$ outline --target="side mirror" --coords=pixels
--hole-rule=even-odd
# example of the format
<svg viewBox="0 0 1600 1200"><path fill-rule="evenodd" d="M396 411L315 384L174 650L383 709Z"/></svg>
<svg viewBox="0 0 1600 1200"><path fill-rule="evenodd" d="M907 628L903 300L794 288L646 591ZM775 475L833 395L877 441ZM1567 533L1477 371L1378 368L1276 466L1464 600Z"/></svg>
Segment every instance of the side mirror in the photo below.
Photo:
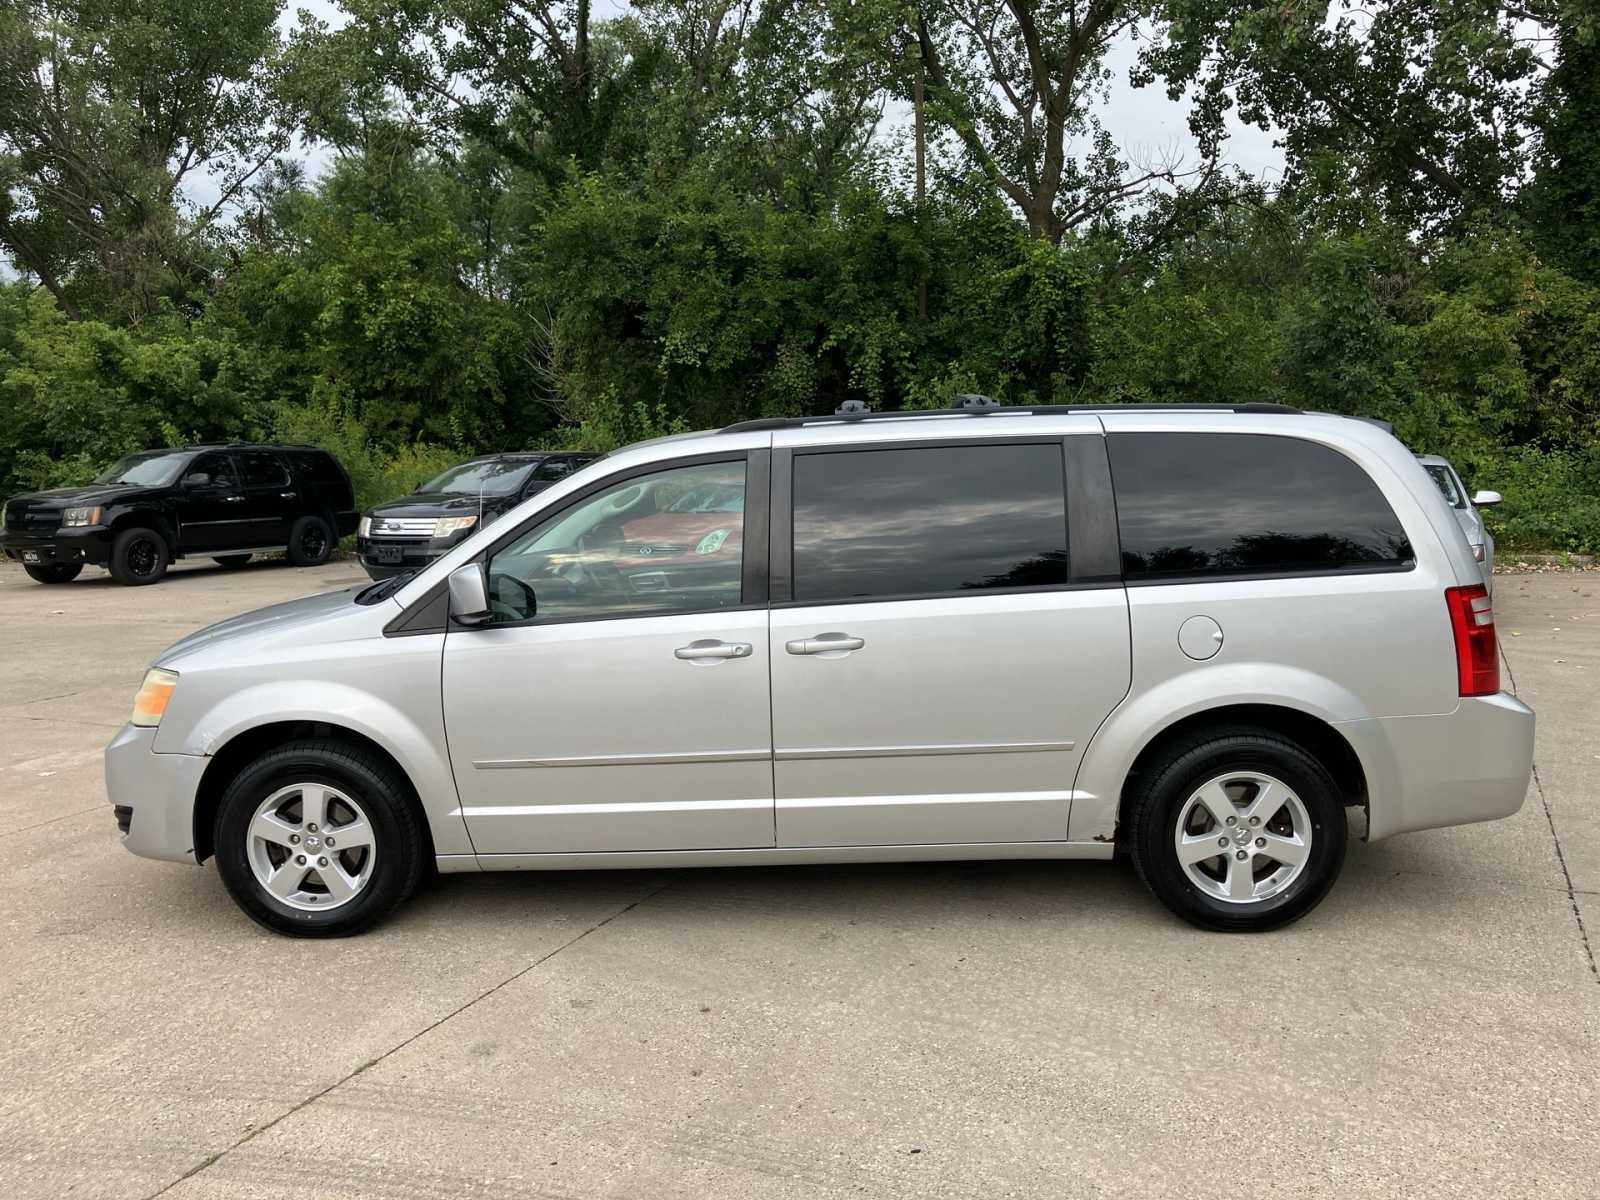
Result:
<svg viewBox="0 0 1600 1200"><path fill-rule="evenodd" d="M212 476L205 472L196 472L185 477L183 481L184 490L196 490L212 486Z"/></svg>
<svg viewBox="0 0 1600 1200"><path fill-rule="evenodd" d="M471 627L487 624L492 618L487 596L486 565L480 561L470 563L454 570L448 577L449 617L457 624Z"/></svg>
<svg viewBox="0 0 1600 1200"><path fill-rule="evenodd" d="M1490 490L1478 490L1472 498L1472 504L1479 507L1496 505L1502 502L1503 498L1499 492Z"/></svg>

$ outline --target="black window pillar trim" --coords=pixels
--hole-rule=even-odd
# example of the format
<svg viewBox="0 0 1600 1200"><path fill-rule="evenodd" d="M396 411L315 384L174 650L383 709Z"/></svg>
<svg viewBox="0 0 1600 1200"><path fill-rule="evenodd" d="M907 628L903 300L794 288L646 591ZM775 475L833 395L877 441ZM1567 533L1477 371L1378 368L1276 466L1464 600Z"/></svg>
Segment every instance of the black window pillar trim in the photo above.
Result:
<svg viewBox="0 0 1600 1200"><path fill-rule="evenodd" d="M1071 434L1063 438L1068 530L1069 579L1074 584L1115 584L1121 582L1121 552L1108 449L1104 434Z"/></svg>
<svg viewBox="0 0 1600 1200"><path fill-rule="evenodd" d="M747 457L744 508L744 525L742 545L742 604L746 606L765 606L769 598L769 568L768 555L771 496L770 480L772 452L767 448L750 450Z"/></svg>
<svg viewBox="0 0 1600 1200"><path fill-rule="evenodd" d="M769 516L769 600L773 605L790 603L794 600L793 555L793 449L776 447L771 453L771 474Z"/></svg>

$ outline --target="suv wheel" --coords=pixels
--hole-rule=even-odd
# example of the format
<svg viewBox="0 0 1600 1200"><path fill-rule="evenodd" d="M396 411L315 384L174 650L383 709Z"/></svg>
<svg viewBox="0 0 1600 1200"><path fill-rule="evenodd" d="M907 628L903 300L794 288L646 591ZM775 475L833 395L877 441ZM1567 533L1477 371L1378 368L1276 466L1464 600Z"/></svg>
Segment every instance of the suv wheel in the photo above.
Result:
<svg viewBox="0 0 1600 1200"><path fill-rule="evenodd" d="M212 561L223 568L236 568L244 566L251 561L252 555L248 553L230 555L214 556Z"/></svg>
<svg viewBox="0 0 1600 1200"><path fill-rule="evenodd" d="M1130 802L1129 851L1140 876L1168 909L1196 925L1213 930L1256 931L1281 927L1305 915L1321 901L1338 876L1344 860L1347 833L1343 797L1325 767L1301 747L1265 730L1214 730L1174 745L1146 770Z"/></svg>
<svg viewBox="0 0 1600 1200"><path fill-rule="evenodd" d="M307 739L269 752L248 765L229 785L219 805L213 840L219 873L233 898L250 917L269 929L293 936L343 936L360 932L387 915L413 892L422 872L424 842L404 785L388 764L365 751L337 742Z"/></svg>
<svg viewBox="0 0 1600 1200"><path fill-rule="evenodd" d="M327 562L331 555L333 547L332 531L327 522L319 516L303 516L297 520L291 528L287 550L287 558L294 566L316 566Z"/></svg>
<svg viewBox="0 0 1600 1200"><path fill-rule="evenodd" d="M155 530L141 527L126 529L117 535L113 544L109 567L110 573L117 582L132 586L154 583L163 577L170 561L170 555L164 538Z"/></svg>
<svg viewBox="0 0 1600 1200"><path fill-rule="evenodd" d="M24 569L28 576L38 582L45 584L59 584L73 581L82 571L82 564L54 564L34 565L25 565Z"/></svg>

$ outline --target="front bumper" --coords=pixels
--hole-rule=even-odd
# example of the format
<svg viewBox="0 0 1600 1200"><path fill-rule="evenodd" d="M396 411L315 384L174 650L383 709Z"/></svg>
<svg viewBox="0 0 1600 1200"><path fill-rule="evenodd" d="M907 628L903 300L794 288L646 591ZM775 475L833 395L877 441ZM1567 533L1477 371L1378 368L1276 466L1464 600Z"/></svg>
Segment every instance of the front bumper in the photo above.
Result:
<svg viewBox="0 0 1600 1200"><path fill-rule="evenodd" d="M357 537L357 553L362 566L371 578L380 579L421 569L464 540L466 533L458 533L442 539L386 537L375 538Z"/></svg>
<svg viewBox="0 0 1600 1200"><path fill-rule="evenodd" d="M1368 782L1368 841L1375 841L1398 833L1472 823L1511 816L1521 808L1529 786L1533 762L1535 713L1515 697L1503 692L1492 696L1463 698L1455 712L1443 715L1376 718L1337 724L1362 759Z"/></svg>
<svg viewBox="0 0 1600 1200"><path fill-rule="evenodd" d="M85 564L103 566L108 563L110 555L110 532L99 525L59 529L48 533L21 532L10 530L0 533L0 553L10 560L32 565Z"/></svg>
<svg viewBox="0 0 1600 1200"><path fill-rule="evenodd" d="M154 752L157 729L126 724L104 751L106 788L120 828L126 820L123 843L130 852L145 857L196 865L193 811L201 779L210 759L202 756Z"/></svg>

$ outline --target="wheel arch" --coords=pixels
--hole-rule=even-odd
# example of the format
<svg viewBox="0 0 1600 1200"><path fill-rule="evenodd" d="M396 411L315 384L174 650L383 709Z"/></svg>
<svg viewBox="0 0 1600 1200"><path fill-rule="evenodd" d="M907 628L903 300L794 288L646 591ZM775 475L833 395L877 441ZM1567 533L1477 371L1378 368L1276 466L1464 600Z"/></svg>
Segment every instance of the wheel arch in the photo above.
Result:
<svg viewBox="0 0 1600 1200"><path fill-rule="evenodd" d="M169 556L175 558L178 552L176 533L171 521L164 515L151 509L132 509L116 514L108 527L113 540L119 534L130 528L148 528L159 534L166 543Z"/></svg>
<svg viewBox="0 0 1600 1200"><path fill-rule="evenodd" d="M1168 738L1181 737L1206 726L1255 726L1303 744L1327 766L1352 806L1367 807L1373 767L1339 727L1371 715L1357 697L1325 677L1298 670L1246 664L1242 673L1187 672L1127 701L1107 718L1086 748L1075 779L1068 840L1114 842L1129 779Z"/></svg>
<svg viewBox="0 0 1600 1200"><path fill-rule="evenodd" d="M411 777L393 753L371 737L349 727L326 721L285 720L266 723L239 731L213 752L197 788L193 814L193 841L196 860L202 862L214 853L213 832L220 801L230 782L253 760L277 747L299 740L318 739L353 746L384 761L404 784L404 801L413 811L425 840L424 853L429 861L436 856L431 822Z"/></svg>
<svg viewBox="0 0 1600 1200"><path fill-rule="evenodd" d="M1347 807L1367 807L1369 786L1361 759L1349 741L1333 724L1300 709L1269 703L1226 704L1186 715L1153 732L1135 756L1124 779L1116 802L1119 824L1130 795L1145 770L1168 746L1212 728L1219 730L1257 729L1280 736L1302 747L1328 770L1344 797Z"/></svg>

